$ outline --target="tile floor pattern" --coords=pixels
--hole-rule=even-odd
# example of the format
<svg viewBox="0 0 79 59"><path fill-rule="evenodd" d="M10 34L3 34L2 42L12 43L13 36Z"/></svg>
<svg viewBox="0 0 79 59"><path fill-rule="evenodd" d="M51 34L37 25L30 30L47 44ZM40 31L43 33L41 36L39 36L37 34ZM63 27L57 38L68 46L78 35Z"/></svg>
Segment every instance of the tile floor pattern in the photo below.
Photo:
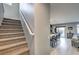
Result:
<svg viewBox="0 0 79 59"><path fill-rule="evenodd" d="M58 43L57 47L53 48L52 49L51 55L79 55L79 49L78 49L74 47L72 47L71 43L71 39L61 38L60 38L58 42Z"/></svg>

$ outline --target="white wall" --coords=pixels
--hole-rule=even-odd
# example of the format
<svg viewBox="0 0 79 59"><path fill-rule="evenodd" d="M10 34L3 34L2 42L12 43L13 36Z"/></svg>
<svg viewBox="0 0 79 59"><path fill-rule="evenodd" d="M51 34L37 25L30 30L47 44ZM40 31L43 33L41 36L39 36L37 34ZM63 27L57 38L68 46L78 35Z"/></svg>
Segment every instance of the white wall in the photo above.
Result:
<svg viewBox="0 0 79 59"><path fill-rule="evenodd" d="M50 34L49 35L50 31L50 11L49 4L35 4L35 40L34 38L35 42L34 40L35 44L34 42L35 48L35 54L38 55L46 55L50 54L50 48L51 50L50 45L50 39L48 38Z"/></svg>
<svg viewBox="0 0 79 59"><path fill-rule="evenodd" d="M30 53L31 55L34 55L34 35L32 35L34 33L34 6L31 4L30 3L28 4L28 3L23 3L23 4L22 3L20 4L20 10L19 10L20 11L20 18L26 39L26 40L28 44L28 47L30 49ZM28 28L30 26L30 28ZM27 22L29 22L27 23ZM28 26L28 25L30 25ZM32 31L32 32L31 32Z"/></svg>
<svg viewBox="0 0 79 59"><path fill-rule="evenodd" d="M20 13L20 18L24 32L26 39L27 44L28 42L28 47L30 51L30 54L33 55L34 53L34 35L31 35L29 31L25 21L24 22L24 18L21 12Z"/></svg>
<svg viewBox="0 0 79 59"><path fill-rule="evenodd" d="M9 5L5 3L2 5L4 5L4 9L5 13L4 11L4 17L7 18L18 20L20 19L19 16L19 4L17 3L12 3L12 5Z"/></svg>
<svg viewBox="0 0 79 59"><path fill-rule="evenodd" d="M20 3L20 9L22 12L26 20L26 21L31 29L33 33L34 31L34 5L30 3Z"/></svg>
<svg viewBox="0 0 79 59"><path fill-rule="evenodd" d="M0 3L0 26L4 17L4 10L3 5L4 4Z"/></svg>
<svg viewBox="0 0 79 59"><path fill-rule="evenodd" d="M66 4L68 3L63 4L59 3L61 4L56 4L52 3L51 6L51 13L50 11L51 14L50 19L50 23L53 24L67 23L72 22L79 22L79 4L74 4L70 3L72 4Z"/></svg>

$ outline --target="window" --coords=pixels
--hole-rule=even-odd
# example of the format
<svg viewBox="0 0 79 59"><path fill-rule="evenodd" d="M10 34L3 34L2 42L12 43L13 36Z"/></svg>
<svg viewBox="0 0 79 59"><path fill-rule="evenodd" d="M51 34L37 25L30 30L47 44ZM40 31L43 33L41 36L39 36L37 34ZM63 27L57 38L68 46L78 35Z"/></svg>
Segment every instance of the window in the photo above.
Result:
<svg viewBox="0 0 79 59"><path fill-rule="evenodd" d="M79 36L79 23L77 26L77 33Z"/></svg>

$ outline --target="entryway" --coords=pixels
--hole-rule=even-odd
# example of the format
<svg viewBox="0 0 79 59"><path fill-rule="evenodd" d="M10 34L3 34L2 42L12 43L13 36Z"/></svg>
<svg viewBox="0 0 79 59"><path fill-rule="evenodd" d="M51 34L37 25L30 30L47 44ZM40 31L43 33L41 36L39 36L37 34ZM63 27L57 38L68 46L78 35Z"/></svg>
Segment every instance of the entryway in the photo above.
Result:
<svg viewBox="0 0 79 59"><path fill-rule="evenodd" d="M65 27L58 27L57 30L58 33L60 33L60 38L65 38Z"/></svg>

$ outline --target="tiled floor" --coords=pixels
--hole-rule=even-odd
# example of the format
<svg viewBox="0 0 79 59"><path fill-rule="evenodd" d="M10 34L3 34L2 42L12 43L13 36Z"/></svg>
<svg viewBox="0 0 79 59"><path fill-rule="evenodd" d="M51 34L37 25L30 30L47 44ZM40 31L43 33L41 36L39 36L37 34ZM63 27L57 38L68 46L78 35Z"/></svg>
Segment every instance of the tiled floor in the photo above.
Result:
<svg viewBox="0 0 79 59"><path fill-rule="evenodd" d="M71 39L61 38L60 38L58 42L58 43L57 47L53 48L52 49L51 55L79 55L79 49L76 48L71 46Z"/></svg>

